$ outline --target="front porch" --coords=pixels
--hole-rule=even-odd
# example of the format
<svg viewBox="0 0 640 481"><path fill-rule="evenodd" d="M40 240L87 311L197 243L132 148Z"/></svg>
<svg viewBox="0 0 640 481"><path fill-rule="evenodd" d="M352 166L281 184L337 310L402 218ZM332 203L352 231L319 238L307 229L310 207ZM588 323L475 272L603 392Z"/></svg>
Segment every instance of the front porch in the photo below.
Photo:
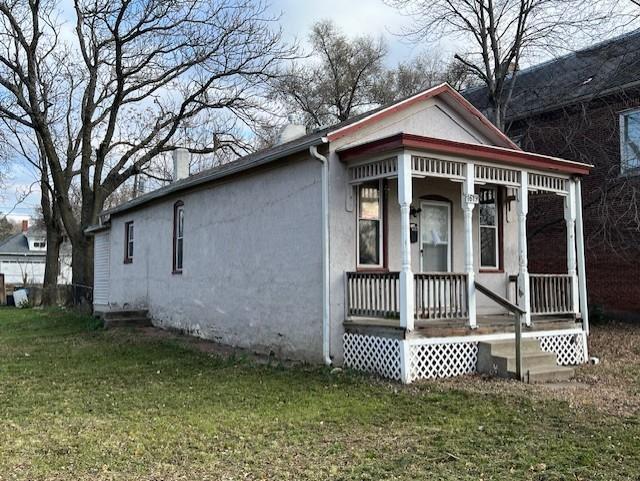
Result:
<svg viewBox="0 0 640 481"><path fill-rule="evenodd" d="M349 181L357 197L358 247L358 268L344 273L344 352L346 365L407 382L425 378L444 377L475 372L479 343L492 340L513 340L518 347L522 339L537 339L542 350L555 353L559 365L579 364L587 361L588 317L584 265L579 170L583 168L571 165L563 166L561 159L551 159L546 165L539 156L518 151L410 136L400 135L374 142L373 147L359 146L342 151L339 158L348 164ZM567 272L554 274L532 274L528 272L527 231L528 197L539 192L550 192L564 198L567 242L561 249L567 254ZM386 181L392 195L384 196L380 187L379 205L362 205L363 194L375 199L376 181ZM381 228L381 222L387 220L396 207L398 222ZM363 265L363 259L377 262L376 270ZM379 247L382 236L387 238L387 247ZM377 237L370 235L373 228L379 229ZM360 228L361 221L366 229L364 238ZM502 216L507 217L508 226L503 225ZM390 265L397 265L401 269L389 270ZM438 272L420 270L435 267Z"/></svg>
<svg viewBox="0 0 640 481"><path fill-rule="evenodd" d="M437 325L452 327L466 326L473 331L479 331L493 320L504 322L508 318L512 327L515 317L497 314L492 315L476 316L475 326L470 325L468 293L468 273L415 273L413 277L414 319L413 326L415 330L426 330ZM369 272L346 272L345 277L345 325L353 324L395 327L402 327L400 321L400 272L373 273ZM530 305L529 310L531 318L538 318L538 322L553 319L563 320L581 318L574 310L573 293L573 276L566 274L529 274ZM511 302L517 302L517 276L509 276L509 286L504 297Z"/></svg>

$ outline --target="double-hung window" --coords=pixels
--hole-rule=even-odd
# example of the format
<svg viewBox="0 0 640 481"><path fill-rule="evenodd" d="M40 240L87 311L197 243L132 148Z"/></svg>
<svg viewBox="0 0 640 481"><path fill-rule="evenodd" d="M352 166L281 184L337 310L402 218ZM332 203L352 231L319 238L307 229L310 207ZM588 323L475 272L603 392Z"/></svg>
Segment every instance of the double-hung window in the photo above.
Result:
<svg viewBox="0 0 640 481"><path fill-rule="evenodd" d="M184 230L184 204L180 201L175 204L174 209L173 247L173 273L181 273L183 268L183 252Z"/></svg>
<svg viewBox="0 0 640 481"><path fill-rule="evenodd" d="M497 200L497 188L481 188L479 192L480 201L479 210L480 240L480 267L484 269L499 269L500 265L499 258L499 216Z"/></svg>
<svg viewBox="0 0 640 481"><path fill-rule="evenodd" d="M377 180L361 184L358 189L358 265L364 267L382 267L383 263L382 240L383 231L382 202L382 181Z"/></svg>
<svg viewBox="0 0 640 481"><path fill-rule="evenodd" d="M124 263L133 263L134 247L134 225L133 221L125 222L125 248Z"/></svg>
<svg viewBox="0 0 640 481"><path fill-rule="evenodd" d="M621 150L621 173L625 174L640 173L640 109L637 109L621 113L620 118Z"/></svg>

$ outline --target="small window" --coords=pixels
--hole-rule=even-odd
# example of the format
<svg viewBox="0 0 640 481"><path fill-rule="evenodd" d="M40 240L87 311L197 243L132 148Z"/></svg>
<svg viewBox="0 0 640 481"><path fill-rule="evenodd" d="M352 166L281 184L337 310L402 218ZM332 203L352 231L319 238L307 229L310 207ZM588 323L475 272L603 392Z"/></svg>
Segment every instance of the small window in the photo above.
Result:
<svg viewBox="0 0 640 481"><path fill-rule="evenodd" d="M174 218L173 241L174 250L173 257L173 273L181 273L183 268L183 250L184 228L184 206L182 202L177 202L174 207Z"/></svg>
<svg viewBox="0 0 640 481"><path fill-rule="evenodd" d="M133 221L125 222L125 252L124 263L133 263L134 245L134 225Z"/></svg>
<svg viewBox="0 0 640 481"><path fill-rule="evenodd" d="M381 181L374 181L361 184L358 191L358 264L362 266L373 267L382 267L382 194Z"/></svg>
<svg viewBox="0 0 640 481"><path fill-rule="evenodd" d="M497 188L481 188L479 194L480 199L479 212L480 236L480 267L487 269L499 269L499 217L497 201Z"/></svg>
<svg viewBox="0 0 640 481"><path fill-rule="evenodd" d="M626 174L635 173L640 174L640 109L622 113L620 117L621 145L621 173Z"/></svg>

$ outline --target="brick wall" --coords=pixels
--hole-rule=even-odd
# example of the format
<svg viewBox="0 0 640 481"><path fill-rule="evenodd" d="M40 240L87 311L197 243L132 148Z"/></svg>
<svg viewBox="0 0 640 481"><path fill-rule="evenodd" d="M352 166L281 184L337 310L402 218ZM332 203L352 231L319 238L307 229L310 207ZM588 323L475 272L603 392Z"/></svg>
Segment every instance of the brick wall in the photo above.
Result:
<svg viewBox="0 0 640 481"><path fill-rule="evenodd" d="M593 164L594 168L592 174L583 179L583 195L589 300L590 304L600 306L607 311L640 317L640 234L634 208L640 205L640 177L620 176L619 112L627 109L640 107L640 92L628 92L623 95L590 101L561 110L514 122L510 127L509 134L519 140L524 149L540 153ZM531 197L528 221L530 261L530 271L543 273L566 272L566 234L563 216L563 199L557 196L537 195Z"/></svg>

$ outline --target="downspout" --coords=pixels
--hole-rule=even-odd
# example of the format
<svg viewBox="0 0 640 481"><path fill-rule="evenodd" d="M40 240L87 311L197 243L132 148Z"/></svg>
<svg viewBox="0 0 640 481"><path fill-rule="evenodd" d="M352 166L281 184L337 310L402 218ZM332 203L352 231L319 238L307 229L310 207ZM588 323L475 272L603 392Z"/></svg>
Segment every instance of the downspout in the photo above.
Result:
<svg viewBox="0 0 640 481"><path fill-rule="evenodd" d="M316 145L312 145L309 150L311 156L315 159L321 162L322 167L321 174L321 195L322 199L321 203L322 217L322 265L323 273L322 277L323 291L322 333L323 339L323 359L325 364L329 366L332 364L331 354L330 323L330 307L329 264L329 233L328 180L328 161L327 157L319 153ZM327 142L324 138L322 142Z"/></svg>

